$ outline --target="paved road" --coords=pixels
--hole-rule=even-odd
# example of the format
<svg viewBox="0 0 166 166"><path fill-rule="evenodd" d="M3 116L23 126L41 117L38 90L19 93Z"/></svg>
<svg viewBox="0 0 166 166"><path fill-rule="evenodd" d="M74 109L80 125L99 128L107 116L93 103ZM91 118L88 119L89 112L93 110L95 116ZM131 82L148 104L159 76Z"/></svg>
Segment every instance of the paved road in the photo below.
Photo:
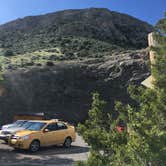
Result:
<svg viewBox="0 0 166 166"><path fill-rule="evenodd" d="M66 149L61 146L56 146L47 148L43 148L38 152L34 154L30 153L26 151L16 151L12 148L7 145L1 141L0 142L0 166L72 166L74 161L83 160L87 160L89 152L89 148L87 145L80 136L77 136L76 142L73 143L71 148L67 149Z"/></svg>

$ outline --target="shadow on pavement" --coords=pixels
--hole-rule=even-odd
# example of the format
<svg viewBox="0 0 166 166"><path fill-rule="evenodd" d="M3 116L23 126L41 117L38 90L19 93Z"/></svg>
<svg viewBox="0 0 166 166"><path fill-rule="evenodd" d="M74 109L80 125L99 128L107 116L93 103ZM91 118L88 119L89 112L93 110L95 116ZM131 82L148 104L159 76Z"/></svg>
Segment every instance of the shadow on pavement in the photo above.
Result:
<svg viewBox="0 0 166 166"><path fill-rule="evenodd" d="M74 154L78 154L90 152L88 147L75 146L71 146L71 148L65 148L61 146L54 146L52 147L41 148L39 152L33 153L27 152L29 151L22 150L4 149L0 149L0 166L43 166L69 166L73 165L73 160L72 158Z"/></svg>
<svg viewBox="0 0 166 166"><path fill-rule="evenodd" d="M66 154L71 154L84 153L89 152L89 147L73 146L72 146L69 148L65 148L62 146L51 146L53 147L49 147L41 148L40 151L39 151L35 153L29 153L31 152L20 150L22 151L17 151L17 152L26 154L37 155L51 155Z"/></svg>
<svg viewBox="0 0 166 166"><path fill-rule="evenodd" d="M73 164L73 160L71 159L64 158L60 158L56 156L50 156L44 155L41 157L35 157L28 155L27 156L23 155L23 156L18 153L15 152L17 151L11 150L0 149L0 166L72 166Z"/></svg>

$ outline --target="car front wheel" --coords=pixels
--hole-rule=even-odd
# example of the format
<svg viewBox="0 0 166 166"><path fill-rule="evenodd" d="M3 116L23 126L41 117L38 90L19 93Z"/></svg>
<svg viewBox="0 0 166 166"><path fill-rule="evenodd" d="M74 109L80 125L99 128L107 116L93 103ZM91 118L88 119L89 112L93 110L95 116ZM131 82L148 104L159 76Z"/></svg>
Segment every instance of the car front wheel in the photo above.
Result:
<svg viewBox="0 0 166 166"><path fill-rule="evenodd" d="M32 141L32 143L30 145L29 150L32 152L37 152L40 148L40 142L36 140Z"/></svg>

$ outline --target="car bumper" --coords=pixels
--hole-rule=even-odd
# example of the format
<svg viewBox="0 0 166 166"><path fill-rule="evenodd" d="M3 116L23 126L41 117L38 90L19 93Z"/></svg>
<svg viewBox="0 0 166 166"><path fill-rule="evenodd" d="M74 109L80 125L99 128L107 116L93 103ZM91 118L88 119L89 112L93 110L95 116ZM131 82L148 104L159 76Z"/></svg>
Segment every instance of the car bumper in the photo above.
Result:
<svg viewBox="0 0 166 166"><path fill-rule="evenodd" d="M29 149L29 143L27 143L24 141L16 139L9 139L9 142L8 143L11 147L21 149L26 149L24 150Z"/></svg>

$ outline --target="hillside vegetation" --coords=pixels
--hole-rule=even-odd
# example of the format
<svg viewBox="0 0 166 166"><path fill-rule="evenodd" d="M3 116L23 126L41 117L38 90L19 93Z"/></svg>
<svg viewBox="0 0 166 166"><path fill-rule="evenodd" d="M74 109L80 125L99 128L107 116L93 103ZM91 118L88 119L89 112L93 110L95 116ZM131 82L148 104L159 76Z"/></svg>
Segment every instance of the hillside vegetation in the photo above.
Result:
<svg viewBox="0 0 166 166"><path fill-rule="evenodd" d="M115 44L116 45L126 49L142 48L147 46L147 34L153 30L152 26L144 22L130 16L110 11L107 9L103 9L89 8L91 9L73 10L69 10L38 16L25 17L25 18L16 20L0 26L0 51L8 56L15 54L22 54L28 52L33 52L40 49L50 48L55 47L59 47L64 52L68 54L72 52L77 54L83 56L91 55L92 52L106 52L116 48Z"/></svg>

